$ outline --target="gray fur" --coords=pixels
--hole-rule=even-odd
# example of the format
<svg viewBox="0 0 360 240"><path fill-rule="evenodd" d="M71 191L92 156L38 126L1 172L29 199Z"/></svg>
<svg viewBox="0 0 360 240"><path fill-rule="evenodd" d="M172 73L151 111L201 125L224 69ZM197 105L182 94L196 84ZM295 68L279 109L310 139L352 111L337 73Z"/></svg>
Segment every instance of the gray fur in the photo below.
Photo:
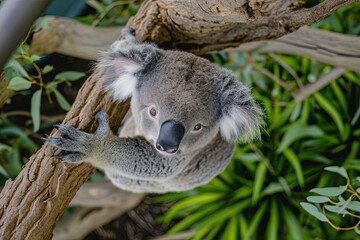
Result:
<svg viewBox="0 0 360 240"><path fill-rule="evenodd" d="M46 139L49 144L67 152L60 158L68 162L88 162L103 170L112 182L118 187L135 192L155 192L184 191L206 183L223 171L229 162L237 139L247 142L259 137L261 124L262 112L253 99L249 89L237 81L230 71L215 66L206 60L191 54L177 51L164 51L151 44L141 44L126 31L127 39L113 43L111 51L103 56L97 67L104 71L104 87L117 101L122 101L131 96L131 106L132 116L125 125L119 137L114 135L109 129L107 115L100 112L96 116L99 126L94 134L84 133L64 124L57 127L62 134L60 138L50 137ZM168 120L173 120L184 125L185 134L175 154L163 154L154 148L162 123ZM156 109L157 114L154 118L148 113L151 106ZM203 126L200 131L193 131L194 126L200 122Z"/></svg>

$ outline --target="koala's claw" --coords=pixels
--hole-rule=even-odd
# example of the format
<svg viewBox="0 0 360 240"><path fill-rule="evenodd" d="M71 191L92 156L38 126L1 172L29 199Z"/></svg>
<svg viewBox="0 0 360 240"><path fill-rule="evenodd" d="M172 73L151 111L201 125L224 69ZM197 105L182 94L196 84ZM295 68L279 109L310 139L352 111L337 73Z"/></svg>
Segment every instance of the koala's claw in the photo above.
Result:
<svg viewBox="0 0 360 240"><path fill-rule="evenodd" d="M53 127L57 128L61 135L61 137L48 137L44 140L50 145L56 148L60 149L64 151L62 155L57 155L56 157L64 161L69 162L73 162L71 163L82 161L86 155L88 155L92 153L94 142L94 135L79 131L73 127L68 125L61 124Z"/></svg>

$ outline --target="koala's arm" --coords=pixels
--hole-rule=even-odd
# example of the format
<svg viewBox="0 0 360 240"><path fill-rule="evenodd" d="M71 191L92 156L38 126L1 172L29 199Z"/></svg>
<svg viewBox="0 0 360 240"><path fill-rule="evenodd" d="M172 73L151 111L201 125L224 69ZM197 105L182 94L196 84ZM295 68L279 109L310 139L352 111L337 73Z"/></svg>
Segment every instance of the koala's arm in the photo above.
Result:
<svg viewBox="0 0 360 240"><path fill-rule="evenodd" d="M88 162L98 168L105 170L110 170L119 173L124 176L141 179L167 178L176 175L183 170L185 166L189 163L189 158L185 157L168 157L160 155L143 137L125 138L120 138L114 135L109 128L108 121L106 113L101 112L96 114L96 119L99 125L95 133L93 134L82 132L70 126L64 125L57 126L63 137L48 137L46 140L49 144L57 148L64 150L64 155L58 157L64 161L73 163Z"/></svg>

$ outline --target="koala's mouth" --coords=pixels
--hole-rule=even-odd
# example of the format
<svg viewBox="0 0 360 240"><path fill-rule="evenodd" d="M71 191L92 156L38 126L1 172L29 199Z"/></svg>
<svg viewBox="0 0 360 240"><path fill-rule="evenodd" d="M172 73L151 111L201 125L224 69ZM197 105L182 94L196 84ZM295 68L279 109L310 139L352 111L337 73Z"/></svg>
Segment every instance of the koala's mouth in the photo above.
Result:
<svg viewBox="0 0 360 240"><path fill-rule="evenodd" d="M162 155L167 156L171 156L176 155L181 153L181 150L179 149L175 150L177 151L170 152L172 151L168 152L163 150L159 150L156 145L154 140L153 139L149 139L151 140L148 140L151 145Z"/></svg>

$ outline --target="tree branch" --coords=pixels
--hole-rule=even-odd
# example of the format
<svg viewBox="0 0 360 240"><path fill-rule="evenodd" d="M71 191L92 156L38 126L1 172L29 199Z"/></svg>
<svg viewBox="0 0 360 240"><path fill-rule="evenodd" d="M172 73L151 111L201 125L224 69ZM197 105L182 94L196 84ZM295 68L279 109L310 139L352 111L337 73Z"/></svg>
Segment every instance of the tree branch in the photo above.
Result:
<svg viewBox="0 0 360 240"><path fill-rule="evenodd" d="M248 52L255 51L261 53L281 53L295 55L306 56L318 61L335 66L340 66L347 69L360 72L360 38L356 36L352 36L315 29L303 27L298 30L275 40L261 41L241 44L236 50L243 52ZM100 52L107 50L122 28L118 27L109 29L89 26L84 24L78 23L72 20L60 17L44 17L50 27L34 34L30 49L33 54L41 55L55 52L67 55L91 60L95 60ZM84 32L87 34L74 34ZM233 51L231 48L226 51Z"/></svg>
<svg viewBox="0 0 360 240"><path fill-rule="evenodd" d="M40 30L34 34L30 47L30 53L33 54L42 55L54 52L75 57L91 60L95 60L99 57L99 53L108 49L121 32L122 27L95 27L80 23L68 18L51 16L44 17L48 27Z"/></svg>
<svg viewBox="0 0 360 240"><path fill-rule="evenodd" d="M54 236L53 240L74 239L82 239L94 229L98 227L106 224L122 214L138 205L144 197L145 194L130 193L119 189L114 186L108 181L93 183L87 183L82 186L75 196L70 205L75 206L84 206L86 207L76 212L69 217L62 220L57 224L54 232Z"/></svg>
<svg viewBox="0 0 360 240"><path fill-rule="evenodd" d="M296 102L300 102L304 101L307 97L315 93L321 89L329 84L329 83L343 75L345 71L342 67L337 67L333 69L333 70L326 74L322 76L317 80L314 82L310 84L308 84L301 88L299 92L298 93L293 95Z"/></svg>
<svg viewBox="0 0 360 240"><path fill-rule="evenodd" d="M278 39L274 40L254 42L243 44L239 47L235 49L242 52L252 52L254 51L262 53L280 53L293 55L306 56L312 59L335 66L339 66L349 70L360 72L360 38L356 36L351 36L343 34L328 32L322 30L307 28L309 27L304 27L293 33L284 36Z"/></svg>
<svg viewBox="0 0 360 240"><path fill-rule="evenodd" d="M260 40L277 38L294 31L304 25L313 23L329 15L342 6L357 1L355 0L327 0L311 8L294 9L299 7L302 1L292 1L282 0L263 2L265 1L244 1L230 0L226 1L206 0L198 0L195 5L193 1L172 0L152 0L144 3L138 12L136 16L131 19L129 26L133 26L138 30L137 33L138 38L143 41L152 41L169 48L189 51L199 54L203 54L210 51L220 50L231 47L235 47L242 43Z"/></svg>
<svg viewBox="0 0 360 240"><path fill-rule="evenodd" d="M326 16L340 6L355 0L326 0L317 8L290 11L299 1L278 0L268 1L246 1L228 0L224 1L212 0L187 1L179 0L150 0L144 2L138 13L127 25L136 29L137 36L142 40L154 41L168 47L203 53L210 50L219 50L227 47L236 46L240 43L258 39L266 39L278 37L295 30L303 24L315 21L321 16ZM55 150L45 143L30 159L22 171L16 179L7 181L2 191L2 196L0 200L0 236L4 239L50 239L55 224L77 191L94 169L88 164L73 165L60 162L53 157ZM102 74L96 71L83 85L71 109L63 122L85 131L90 132L94 130L94 114L101 110L109 113L111 127L116 130L128 108L128 104L115 104L107 95L102 92L101 80ZM59 134L55 129L51 135ZM325 14L319 14L320 9ZM290 21L294 21L293 25Z"/></svg>

